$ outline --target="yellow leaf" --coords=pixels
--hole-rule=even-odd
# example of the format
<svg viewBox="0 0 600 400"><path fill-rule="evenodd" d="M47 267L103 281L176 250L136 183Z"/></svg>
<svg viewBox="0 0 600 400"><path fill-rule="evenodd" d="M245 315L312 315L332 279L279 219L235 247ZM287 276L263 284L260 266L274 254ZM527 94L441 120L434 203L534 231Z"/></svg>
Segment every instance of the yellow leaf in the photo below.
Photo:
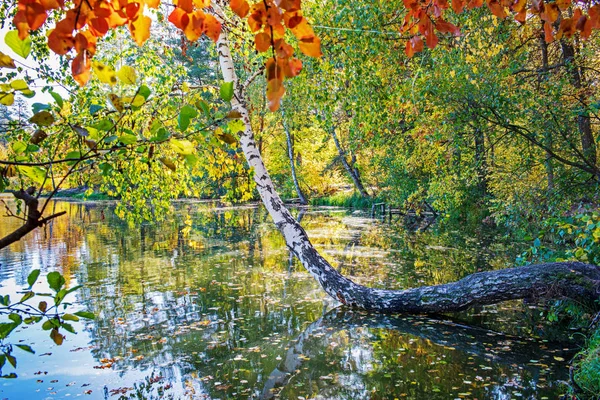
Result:
<svg viewBox="0 0 600 400"><path fill-rule="evenodd" d="M28 88L28 86L25 80L21 79L19 79L12 81L10 84L11 88L12 88L20 91L29 89Z"/></svg>
<svg viewBox="0 0 600 400"><path fill-rule="evenodd" d="M129 28L132 36L138 45L140 46L149 38L150 34L150 30L151 20L148 16L141 15L133 21L129 23Z"/></svg>
<svg viewBox="0 0 600 400"><path fill-rule="evenodd" d="M124 84L128 84L132 85L136 83L137 77L134 68L125 65L121 67L117 73L117 76L122 83Z"/></svg>
<svg viewBox="0 0 600 400"><path fill-rule="evenodd" d="M138 95L135 96L131 102L131 105L135 107L140 107L145 103L146 99L142 96L138 94Z"/></svg>
<svg viewBox="0 0 600 400"><path fill-rule="evenodd" d="M112 93L110 94L109 95L109 99L110 101L113 106L117 111L122 112L124 108L122 100L116 94Z"/></svg>
<svg viewBox="0 0 600 400"><path fill-rule="evenodd" d="M9 56L1 52L0 53L0 68L7 68L14 69L17 67L16 66L13 59Z"/></svg>
<svg viewBox="0 0 600 400"><path fill-rule="evenodd" d="M170 160L163 157L159 159L164 165L172 171L175 172L176 170L176 165Z"/></svg>
<svg viewBox="0 0 600 400"><path fill-rule="evenodd" d="M117 83L117 79L116 78L114 69L111 67L103 64L99 62L92 62L92 68L95 74L101 82L111 85L111 86Z"/></svg>
<svg viewBox="0 0 600 400"><path fill-rule="evenodd" d="M14 94L12 93L0 93L0 104L7 106L9 106L13 104L14 102Z"/></svg>
<svg viewBox="0 0 600 400"><path fill-rule="evenodd" d="M557 361L562 362L566 360L562 357L556 356L552 357Z"/></svg>

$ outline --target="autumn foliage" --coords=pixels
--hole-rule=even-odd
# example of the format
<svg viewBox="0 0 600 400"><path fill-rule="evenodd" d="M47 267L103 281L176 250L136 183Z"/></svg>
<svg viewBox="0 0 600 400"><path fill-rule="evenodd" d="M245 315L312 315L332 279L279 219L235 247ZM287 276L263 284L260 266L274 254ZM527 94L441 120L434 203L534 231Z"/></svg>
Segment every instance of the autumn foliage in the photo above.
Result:
<svg viewBox="0 0 600 400"><path fill-rule="evenodd" d="M80 85L85 85L89 78L97 40L111 29L126 25L137 44L142 45L150 35L151 18L145 14L145 8L158 8L161 0L74 0L68 7L63 0L18 0L18 10L13 21L22 40L31 32L43 26L52 10L60 11L62 17L48 35L48 45L55 54L64 55L74 49L76 54L71 63L72 75ZM405 45L405 51L409 58L426 47L433 48L439 43L438 34L460 35L459 28L444 18L445 12L450 9L455 13L460 13L464 10L486 5L495 16L503 18L513 15L515 20L524 25L532 15L542 20L545 37L548 42L565 37L570 37L579 31L582 38L588 38L594 29L600 29L600 5L591 0L573 2L569 0L557 0L553 2L538 0L446 0L403 0L406 12L401 31L412 35ZM285 91L283 83L285 79L298 75L303 67L301 61L294 56L294 48L286 39L286 29L296 38L300 51L308 56L317 57L321 56L321 44L319 39L303 14L300 0L264 0L251 4L246 0L231 0L228 7L240 17L246 19L250 30L254 35L255 49L262 53L271 51L272 55L266 62L267 94L270 110L276 110ZM220 35L222 27L218 16L214 15L210 0L174 0L173 8L167 19L184 34L188 40L194 41L205 35L216 42Z"/></svg>
<svg viewBox="0 0 600 400"><path fill-rule="evenodd" d="M573 2L569 0L557 0L553 2L541 0L534 0L530 3L526 0L485 0L485 3L493 15L503 19L512 14L516 21L522 24L526 23L531 16L537 16L543 21L545 38L548 43L565 37L569 38L579 31L582 38L586 39L591 35L592 29L600 29L600 5L591 0ZM424 48L423 38L428 48L434 48L437 44L439 39L436 33L450 33L456 36L460 35L460 29L444 19L444 13L450 8L457 14L461 13L466 9L478 8L484 5L484 0L451 0L451 4L446 0L402 0L407 10L401 31L410 33L413 37L406 42L405 53L410 57Z"/></svg>

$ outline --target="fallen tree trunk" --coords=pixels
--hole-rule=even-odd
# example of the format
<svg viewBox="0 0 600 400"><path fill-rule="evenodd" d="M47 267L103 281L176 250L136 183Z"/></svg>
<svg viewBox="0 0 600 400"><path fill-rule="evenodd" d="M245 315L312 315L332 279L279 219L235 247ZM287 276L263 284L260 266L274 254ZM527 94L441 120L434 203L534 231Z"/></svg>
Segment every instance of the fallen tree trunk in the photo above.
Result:
<svg viewBox="0 0 600 400"><path fill-rule="evenodd" d="M492 304L507 300L536 296L569 297L586 300L598 298L600 278L600 269L596 266L575 262L541 264L525 267L473 274L457 282L443 285L401 290L387 290L375 289L356 284L336 271L315 249L301 225L295 220L277 193L255 142L245 95L246 85L239 84L230 50L227 31L223 30L217 42L217 50L224 82L234 82L234 95L231 101L232 108L240 113L245 129L240 134L240 144L249 165L253 170L257 189L262 201L277 227L284 237L288 247L328 294L346 305L357 308L385 312L434 313L464 310L475 305ZM216 17L222 23L226 22L219 5L214 5Z"/></svg>

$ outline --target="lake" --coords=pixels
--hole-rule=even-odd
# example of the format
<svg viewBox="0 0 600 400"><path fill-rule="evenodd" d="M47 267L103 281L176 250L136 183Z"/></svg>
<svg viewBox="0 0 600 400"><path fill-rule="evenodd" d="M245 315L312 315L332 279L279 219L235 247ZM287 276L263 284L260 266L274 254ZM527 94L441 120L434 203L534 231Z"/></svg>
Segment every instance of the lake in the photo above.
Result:
<svg viewBox="0 0 600 400"><path fill-rule="evenodd" d="M114 216L111 202L53 202L53 212L66 211L66 215L0 252L0 293L16 296L32 269L40 268L43 274L34 288L39 292L49 292L44 276L54 270L65 275L68 288L82 283L84 287L68 296L71 311L86 310L97 314L97 319L72 322L77 334L67 333L63 346L56 346L41 326L23 327L9 337L13 342L32 345L35 355L16 349L17 369L5 364L2 374L17 373L17 379L0 379L0 398L55 399L73 397L96 399L154 398L233 399L241 398L317 399L555 399L566 390L562 382L568 380L568 363L578 345L567 340L570 332L547 324L542 306L513 302L451 315L433 316L378 315L343 309L326 295L290 254L263 207L256 206L220 207L204 202L176 202L174 215L161 222L132 226ZM337 208L318 207L294 211L319 251L340 271L360 283L383 288L404 288L450 282L477 271L509 267L528 244L511 242L504 232L411 220L382 221L370 218L368 213ZM17 219L1 218L0 237L20 226Z"/></svg>

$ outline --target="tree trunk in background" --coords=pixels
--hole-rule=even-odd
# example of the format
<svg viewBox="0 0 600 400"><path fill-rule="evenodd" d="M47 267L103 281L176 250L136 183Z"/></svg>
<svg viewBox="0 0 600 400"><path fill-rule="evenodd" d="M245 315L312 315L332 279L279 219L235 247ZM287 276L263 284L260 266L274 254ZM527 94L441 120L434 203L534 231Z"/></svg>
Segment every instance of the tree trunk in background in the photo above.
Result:
<svg viewBox="0 0 600 400"><path fill-rule="evenodd" d="M354 167L353 169L354 161L352 166L349 164L346 158L346 153L341 146L336 134L335 127L332 126L330 130L333 139L342 163L348 174L351 178L353 182L356 189L358 190L362 197L369 197L369 195L365 189L363 185L357 170Z"/></svg>
<svg viewBox="0 0 600 400"><path fill-rule="evenodd" d="M583 153L587 163L592 167L596 167L597 158L595 141L591 129L591 122L588 113L585 109L588 104L587 97L581 92L584 82L583 72L581 68L575 64L575 50L574 45L563 40L560 41L563 57L563 61L570 77L571 82L577 91L577 99L582 109L577 118L578 129L580 134Z"/></svg>
<svg viewBox="0 0 600 400"><path fill-rule="evenodd" d="M538 84L540 84L547 79L548 67L549 67L548 56L548 47L543 30L543 23L542 25L542 30L538 39L540 47L542 60L542 71L538 75ZM547 177L547 188L548 192L552 192L554 188L554 170L552 160L552 156L550 151L546 151L545 160L545 166ZM553 152L553 141L552 134L549 129L546 129L544 135L544 145Z"/></svg>
<svg viewBox="0 0 600 400"><path fill-rule="evenodd" d="M482 196L485 196L487 193L487 165L485 143L485 137L483 131L479 127L476 128L474 133L475 151L475 157L476 167L478 178L478 184L479 190Z"/></svg>
<svg viewBox="0 0 600 400"><path fill-rule="evenodd" d="M598 297L600 277L600 267L576 262L542 264L518 268L472 274L457 282L441 285L401 290L386 290L369 288L355 283L338 272L315 249L304 230L287 209L276 191L256 145L244 96L244 87L238 84L228 40L227 31L223 30L217 42L217 50L224 81L234 83L234 95L231 101L232 108L240 113L245 129L240 134L240 144L249 165L253 169L257 190L265 207L284 238L287 246L328 295L344 304L356 308L385 312L435 313L463 310L476 305L491 304L506 300L539 296L570 297L582 300L594 299ZM222 12L216 7L217 18L223 23Z"/></svg>
<svg viewBox="0 0 600 400"><path fill-rule="evenodd" d="M282 122L286 136L288 152L289 162L290 160L291 172L292 178L300 203L304 205L309 204L301 189L297 178L295 166L293 146L292 137L285 119L285 114L282 106L281 108Z"/></svg>

